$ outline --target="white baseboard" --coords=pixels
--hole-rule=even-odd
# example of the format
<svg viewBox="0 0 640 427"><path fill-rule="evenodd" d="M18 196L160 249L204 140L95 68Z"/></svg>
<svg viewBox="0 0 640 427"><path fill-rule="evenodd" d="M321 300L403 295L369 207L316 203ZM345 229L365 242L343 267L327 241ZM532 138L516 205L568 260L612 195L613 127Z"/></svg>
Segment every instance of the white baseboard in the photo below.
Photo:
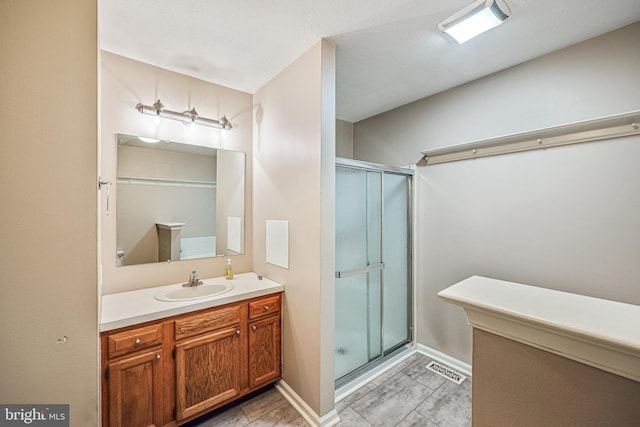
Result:
<svg viewBox="0 0 640 427"><path fill-rule="evenodd" d="M422 354L446 365L453 368L461 373L471 377L472 375L472 367L471 365L453 357L427 346L422 344L417 343L417 351Z"/></svg>
<svg viewBox="0 0 640 427"><path fill-rule="evenodd" d="M341 420L338 415L337 411L334 409L324 416L320 418L320 426L323 427L330 427L336 425Z"/></svg>
<svg viewBox="0 0 640 427"><path fill-rule="evenodd" d="M315 427L329 427L338 423L340 419L335 409L321 417L283 380L280 380L275 387L283 396L309 424Z"/></svg>

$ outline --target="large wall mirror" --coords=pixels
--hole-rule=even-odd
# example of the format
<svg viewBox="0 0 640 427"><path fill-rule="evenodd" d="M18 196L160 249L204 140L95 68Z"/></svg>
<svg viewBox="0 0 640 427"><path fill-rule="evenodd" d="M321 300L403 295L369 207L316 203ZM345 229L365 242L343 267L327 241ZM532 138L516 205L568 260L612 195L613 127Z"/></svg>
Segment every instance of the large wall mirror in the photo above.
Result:
<svg viewBox="0 0 640 427"><path fill-rule="evenodd" d="M116 266L122 266L210 257L236 255L244 252L245 153L185 144L172 141L148 139L130 135L117 134L117 159Z"/></svg>

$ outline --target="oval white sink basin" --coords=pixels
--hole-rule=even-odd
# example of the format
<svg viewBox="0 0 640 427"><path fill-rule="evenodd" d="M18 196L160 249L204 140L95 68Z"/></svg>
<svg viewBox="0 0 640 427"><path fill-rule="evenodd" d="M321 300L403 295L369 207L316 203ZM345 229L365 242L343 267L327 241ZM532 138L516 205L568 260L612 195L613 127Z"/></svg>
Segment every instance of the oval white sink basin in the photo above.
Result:
<svg viewBox="0 0 640 427"><path fill-rule="evenodd" d="M207 284L191 287L183 287L176 289L166 290L154 296L157 300L171 302L193 300L216 296L232 290L234 287L233 283L223 284L214 283L216 284Z"/></svg>

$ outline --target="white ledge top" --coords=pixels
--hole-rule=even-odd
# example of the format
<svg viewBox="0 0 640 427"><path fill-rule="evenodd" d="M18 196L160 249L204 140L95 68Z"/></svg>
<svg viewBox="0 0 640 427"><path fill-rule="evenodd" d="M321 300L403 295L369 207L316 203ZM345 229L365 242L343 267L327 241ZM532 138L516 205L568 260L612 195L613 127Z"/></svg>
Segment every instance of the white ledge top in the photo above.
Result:
<svg viewBox="0 0 640 427"><path fill-rule="evenodd" d="M440 298L464 308L471 326L581 362L586 364L640 382L640 306L547 289L478 276L472 276L438 293Z"/></svg>
<svg viewBox="0 0 640 427"><path fill-rule="evenodd" d="M234 288L222 294L195 300L168 302L155 300L155 295L162 291L175 288L180 290L181 284L176 284L130 291L102 296L100 332L106 331L203 309L214 307L230 303L283 291L284 286L265 278L259 279L256 273L241 273L235 275L233 280ZM206 283L211 280L216 280L221 278L201 279Z"/></svg>

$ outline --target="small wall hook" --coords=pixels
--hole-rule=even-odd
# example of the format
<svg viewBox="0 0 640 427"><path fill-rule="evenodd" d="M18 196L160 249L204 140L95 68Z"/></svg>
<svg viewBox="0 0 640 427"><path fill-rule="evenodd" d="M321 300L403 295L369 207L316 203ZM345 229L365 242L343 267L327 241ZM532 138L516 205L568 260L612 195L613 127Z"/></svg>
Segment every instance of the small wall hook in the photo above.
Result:
<svg viewBox="0 0 640 427"><path fill-rule="evenodd" d="M107 186L106 207L106 215L109 216L110 211L109 209L110 193L112 185L112 181L103 181L99 175L98 185L98 189L101 191L104 186Z"/></svg>

